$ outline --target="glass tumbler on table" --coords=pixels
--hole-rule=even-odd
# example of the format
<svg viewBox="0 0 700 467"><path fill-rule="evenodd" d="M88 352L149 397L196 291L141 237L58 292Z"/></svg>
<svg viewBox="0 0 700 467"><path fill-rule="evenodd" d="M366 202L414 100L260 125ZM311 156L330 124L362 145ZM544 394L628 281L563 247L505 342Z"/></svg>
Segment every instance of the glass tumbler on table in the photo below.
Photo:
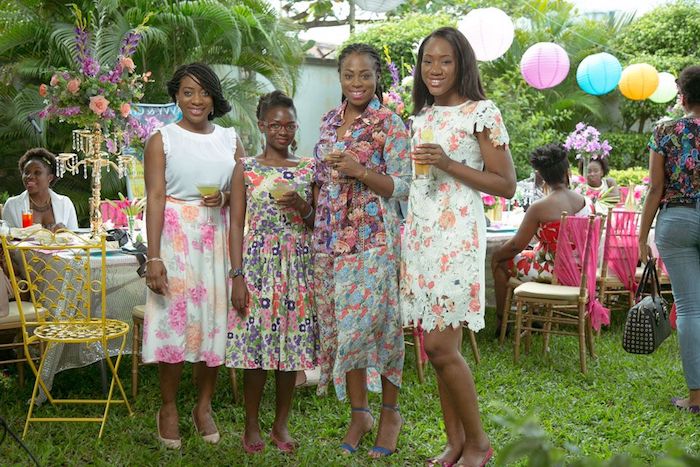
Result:
<svg viewBox="0 0 700 467"><path fill-rule="evenodd" d="M22 212L22 227L24 228L29 227L33 225L33 214L31 210L26 210Z"/></svg>
<svg viewBox="0 0 700 467"><path fill-rule="evenodd" d="M196 187L202 197L215 195L219 190L219 185L216 183L201 183L196 185ZM213 221L211 213L211 207L207 207L208 212L207 225L213 225Z"/></svg>

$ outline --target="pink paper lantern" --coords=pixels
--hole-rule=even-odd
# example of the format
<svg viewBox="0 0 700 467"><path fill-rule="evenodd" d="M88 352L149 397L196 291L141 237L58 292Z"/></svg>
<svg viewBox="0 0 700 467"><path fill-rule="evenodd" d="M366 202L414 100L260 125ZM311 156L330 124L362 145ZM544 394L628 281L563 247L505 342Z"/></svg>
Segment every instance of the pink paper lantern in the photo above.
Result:
<svg viewBox="0 0 700 467"><path fill-rule="evenodd" d="M521 73L526 82L531 86L537 89L544 89L554 87L563 81L569 72L570 64L569 58L565 50L560 46L554 43L548 42L541 42L533 45L525 51L521 59Z"/></svg>

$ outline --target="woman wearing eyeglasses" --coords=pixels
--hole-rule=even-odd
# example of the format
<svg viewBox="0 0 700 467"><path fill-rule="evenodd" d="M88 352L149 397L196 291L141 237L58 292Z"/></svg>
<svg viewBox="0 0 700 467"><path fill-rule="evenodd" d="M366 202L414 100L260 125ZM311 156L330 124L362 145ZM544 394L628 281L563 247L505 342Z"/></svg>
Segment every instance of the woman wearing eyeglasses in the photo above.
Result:
<svg viewBox="0 0 700 467"><path fill-rule="evenodd" d="M313 369L317 363L318 338L317 321L311 290L312 282L310 241L315 214L313 181L315 162L312 158L296 158L290 151L297 129L296 112L292 99L277 90L261 97L257 108L258 126L265 139L265 148L260 156L242 158L233 171L230 244L232 288L231 301L236 312L229 315L226 363L229 367L244 369L245 428L242 437L243 448L248 454L259 453L265 448L259 420L259 410L268 370L276 371L276 415L268 436L271 443L284 453L292 453L298 446L287 429L297 371Z"/></svg>

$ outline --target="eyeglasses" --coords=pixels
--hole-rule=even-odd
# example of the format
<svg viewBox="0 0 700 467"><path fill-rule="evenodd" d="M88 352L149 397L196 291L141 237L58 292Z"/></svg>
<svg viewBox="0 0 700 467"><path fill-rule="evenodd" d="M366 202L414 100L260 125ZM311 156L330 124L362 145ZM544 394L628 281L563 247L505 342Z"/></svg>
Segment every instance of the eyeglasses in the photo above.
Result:
<svg viewBox="0 0 700 467"><path fill-rule="evenodd" d="M276 122L268 122L264 121L262 122L271 132L279 132L283 128L285 128L287 132L292 133L296 131L299 127L298 123L294 122L288 123L284 125Z"/></svg>

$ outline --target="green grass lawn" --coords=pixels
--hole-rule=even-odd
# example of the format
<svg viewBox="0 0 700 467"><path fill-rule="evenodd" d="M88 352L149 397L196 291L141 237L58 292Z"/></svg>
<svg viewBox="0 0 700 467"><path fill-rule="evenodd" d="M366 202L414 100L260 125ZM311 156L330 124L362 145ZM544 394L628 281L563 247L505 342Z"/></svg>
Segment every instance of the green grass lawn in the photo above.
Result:
<svg viewBox="0 0 700 467"><path fill-rule="evenodd" d="M695 456L700 450L698 416L679 412L669 404L669 398L686 394L675 333L651 357L626 354L621 347L622 314L613 316L613 325L596 340L598 358L590 362L588 376L578 372L577 342L572 337L552 336L550 355L542 357L540 336L535 338L532 352L514 365L510 342L502 347L492 338L494 325L491 312L485 330L478 337L482 363L476 366L466 341L464 351L475 375L485 427L501 464L504 452L520 447L532 451L543 444L568 461L586 457L593 463L625 452L633 465L657 464L660 453L679 445ZM332 396L318 398L312 388L303 388L296 395L290 429L302 444L297 454L285 457L268 444L262 455L245 456L240 440L243 424L243 408L232 403L232 393L225 372L221 372L213 407L222 438L219 446L206 445L194 432L189 414L196 397L188 365L180 391L182 451L174 452L161 448L156 438L155 416L159 403L156 367L146 366L141 368L140 395L134 404L135 416L129 417L124 407L116 406L111 412L103 440L97 440L99 424L32 424L25 442L43 465L322 465L372 465L366 455L375 434L367 437L354 457L341 456L338 446L349 418L349 407ZM400 404L405 423L399 442L399 453L379 464L402 465L422 465L424 459L440 450L444 441L434 372L427 368L425 384L418 384L412 349L408 349ZM33 378L21 389L13 377L9 389L0 389L0 413L16 433L22 431ZM54 388L56 396L99 391L99 369L94 366L58 374ZM29 465L29 458L9 436L0 445L0 465ZM262 408L263 430L269 430L275 404L270 379ZM36 414L85 412L84 408L43 406ZM125 357L120 372L128 393L130 389L130 357ZM378 414L379 396L371 395L371 409ZM536 418L537 426L525 423ZM684 465L698 465L693 459ZM545 465L535 460L529 465Z"/></svg>

